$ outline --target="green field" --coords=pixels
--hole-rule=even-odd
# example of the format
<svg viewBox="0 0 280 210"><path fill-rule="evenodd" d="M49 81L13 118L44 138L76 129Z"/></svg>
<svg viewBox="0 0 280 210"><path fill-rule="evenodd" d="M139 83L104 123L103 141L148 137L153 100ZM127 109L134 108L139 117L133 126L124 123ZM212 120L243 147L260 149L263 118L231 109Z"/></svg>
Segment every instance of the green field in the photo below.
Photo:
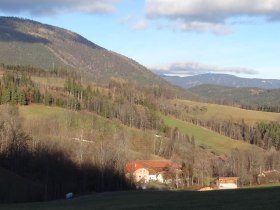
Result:
<svg viewBox="0 0 280 210"><path fill-rule="evenodd" d="M54 115L57 117L65 115L67 112L71 112L67 110L62 108L56 107L44 106L46 105L32 104L34 105L26 106L19 106L19 111L21 115L23 118L32 119L48 117L49 116Z"/></svg>
<svg viewBox="0 0 280 210"><path fill-rule="evenodd" d="M268 121L279 121L280 119L280 113L275 113L256 111L251 110L247 110L236 107L228 106L213 104L183 100L174 100L175 103L186 105L193 107L197 106L198 107L206 107L208 111L195 113L192 115L202 120L216 119L219 120L219 119L226 120L232 119L233 120L242 120L242 119L247 122Z"/></svg>
<svg viewBox="0 0 280 210"><path fill-rule="evenodd" d="M123 125L120 121L113 119L107 119L93 113L84 111L73 111L57 107L52 107L36 104L26 106L19 106L19 111L20 115L24 120L24 124L28 127L28 123L35 123L54 122L58 125L57 129L60 130L67 129L74 133L78 136L82 130L85 133L91 133L93 132L97 134L95 137L97 139L103 139L105 138L110 139L114 137L114 134L123 134L128 142L130 149L129 154L138 158L142 155L143 152L151 155L151 158L155 159L159 159L160 157L147 153L147 148L150 144L149 143L154 137L155 131L149 130L145 131ZM55 137L55 133L51 133L49 137Z"/></svg>
<svg viewBox="0 0 280 210"><path fill-rule="evenodd" d="M189 137L194 136L196 145L202 145L206 146L209 150L214 152L217 154L224 154L229 153L232 149L236 148L241 149L247 149L250 147L256 147L238 140L234 140L228 137L221 135L210 130L193 124L170 117L168 117L164 116L163 118L165 123L170 126L174 128L175 127L177 127L180 131L189 135Z"/></svg>
<svg viewBox="0 0 280 210"><path fill-rule="evenodd" d="M122 130L128 129L120 123L110 120L103 118L93 113L83 111L79 111L79 112L53 106L52 107L38 104L34 104L27 106L19 106L19 110L21 117L27 121L40 120L49 120L53 119L57 121L60 127L69 127L74 130L82 129L86 131L95 130L105 130L109 134Z"/></svg>
<svg viewBox="0 0 280 210"><path fill-rule="evenodd" d="M279 209L280 200L279 200L280 188L249 189L203 192L191 192L149 191L118 192L112 193L103 193L86 196L69 200L62 200L49 202L37 203L18 204L0 205L0 209L15 210L19 209L24 210L50 210L54 209L61 210L99 210L103 209L114 210L128 209L139 210L152 210L189 209L225 209L229 210L244 209Z"/></svg>

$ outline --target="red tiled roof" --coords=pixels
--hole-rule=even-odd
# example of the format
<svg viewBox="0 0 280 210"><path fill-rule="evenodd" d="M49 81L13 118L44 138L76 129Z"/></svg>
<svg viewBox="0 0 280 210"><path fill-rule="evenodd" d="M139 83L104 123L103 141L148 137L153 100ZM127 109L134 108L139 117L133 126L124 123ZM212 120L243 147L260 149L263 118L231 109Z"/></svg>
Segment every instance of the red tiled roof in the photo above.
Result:
<svg viewBox="0 0 280 210"><path fill-rule="evenodd" d="M181 165L173 162L169 160L139 160L137 161L136 161L129 163L125 166L125 172L132 172L140 168L143 168L152 169L156 171L163 171L168 169L172 167L176 169L180 169L181 167Z"/></svg>
<svg viewBox="0 0 280 210"><path fill-rule="evenodd" d="M144 165L138 162L134 161L135 162L131 162L127 164L126 163L125 169L125 173L130 173L135 171L141 168L144 168Z"/></svg>
<svg viewBox="0 0 280 210"><path fill-rule="evenodd" d="M138 162L146 166L146 167L155 168L167 168L171 166L172 164L172 162L168 160L138 160L140 161L136 161Z"/></svg>

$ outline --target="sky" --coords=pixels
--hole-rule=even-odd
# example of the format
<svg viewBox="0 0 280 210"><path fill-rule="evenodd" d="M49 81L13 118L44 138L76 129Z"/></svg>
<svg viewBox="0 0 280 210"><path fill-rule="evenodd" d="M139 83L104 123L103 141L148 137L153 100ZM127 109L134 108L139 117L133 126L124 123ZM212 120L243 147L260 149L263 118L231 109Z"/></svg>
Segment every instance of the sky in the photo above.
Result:
<svg viewBox="0 0 280 210"><path fill-rule="evenodd" d="M133 59L147 67L167 75L185 76L206 73L226 73L242 77L280 79L280 0L19 0L0 0L0 15L21 17L64 28L80 34L89 40L109 50L117 52Z"/></svg>

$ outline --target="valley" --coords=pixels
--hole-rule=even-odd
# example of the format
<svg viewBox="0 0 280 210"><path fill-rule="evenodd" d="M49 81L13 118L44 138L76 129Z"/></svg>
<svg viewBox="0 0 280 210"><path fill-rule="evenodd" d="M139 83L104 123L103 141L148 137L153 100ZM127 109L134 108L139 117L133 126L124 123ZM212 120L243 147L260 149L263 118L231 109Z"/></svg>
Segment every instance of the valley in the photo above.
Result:
<svg viewBox="0 0 280 210"><path fill-rule="evenodd" d="M204 208L205 206L227 208L227 202L221 203L223 199L231 203L237 199L242 199L250 195L248 206L268 192L274 197L279 188L230 191L196 192L187 192L191 190L197 190L205 186L217 189L216 182L218 177L238 177L238 187L249 187L271 183L278 184L280 177L280 114L267 108L278 108L277 90L266 90L255 88L250 88L250 99L245 89L238 89L219 86L200 86L185 90L169 83L135 61L131 59L103 48L70 31L30 20L0 17L0 38L0 135L0 203L50 201L47 203L19 204L24 209L50 209L56 206L67 208L71 204L73 210L82 203L84 208L108 208L109 203L114 210L114 203L120 208L150 209L178 207ZM128 179L124 171L126 164L138 160L166 160L174 162L177 168L168 167L161 171L153 171L156 175L160 172L167 177L168 182L158 183L152 181L148 183L136 182L133 178ZM223 98L223 91L227 92L229 89L241 94L236 101L232 94L227 94L227 98ZM51 201L64 198L71 191L77 198L67 201ZM153 199L158 201L152 204L139 204L141 199L148 203ZM7 209L15 209L19 206L16 204L3 206ZM263 173L272 173L271 177L263 178ZM267 201L261 201L259 207L267 206ZM139 187L148 190L144 192L134 190ZM276 206L273 198L268 207ZM257 97L267 93L266 100ZM250 102L243 104L242 97ZM221 198L212 203L214 197ZM167 201L160 203L159 198Z"/></svg>

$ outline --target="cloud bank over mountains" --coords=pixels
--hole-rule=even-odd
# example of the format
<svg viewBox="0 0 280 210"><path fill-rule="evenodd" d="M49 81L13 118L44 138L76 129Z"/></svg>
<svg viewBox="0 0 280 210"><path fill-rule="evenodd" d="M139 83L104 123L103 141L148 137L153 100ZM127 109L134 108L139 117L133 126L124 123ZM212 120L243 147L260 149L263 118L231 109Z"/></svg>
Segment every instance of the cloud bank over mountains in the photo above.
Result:
<svg viewBox="0 0 280 210"><path fill-rule="evenodd" d="M235 21L237 19L244 19L249 18L251 19L260 18L265 21L280 21L280 0L142 0L145 8L139 8L139 12L142 14L141 21L134 23L133 30L137 30L146 29L150 25L147 18L151 21L164 19L169 21L172 29L175 28L187 32L191 31L202 32L208 31L217 34L228 34L232 32L231 26ZM117 10L117 4L128 4L131 0L19 0L0 0L0 11L5 13L12 14L25 13L34 16L44 16L57 15L69 12L75 12L90 13L94 14L99 13L111 13Z"/></svg>
<svg viewBox="0 0 280 210"><path fill-rule="evenodd" d="M254 75L258 74L258 71L251 69L237 67L235 68L223 67L212 65L208 65L199 63L191 62L184 62L180 63L174 63L162 65L150 66L150 69L154 72L158 74L170 76L181 76L179 77L190 76L199 74L212 73L216 73L237 74Z"/></svg>
<svg viewBox="0 0 280 210"><path fill-rule="evenodd" d="M145 7L147 16L152 19L166 18L176 22L181 30L186 31L208 31L225 34L230 32L229 24L232 19L237 18L262 18L266 21L280 21L280 0L175 0L145 0Z"/></svg>
<svg viewBox="0 0 280 210"><path fill-rule="evenodd" d="M66 12L75 12L98 13L110 13L116 10L115 6L120 0L19 0L0 0L0 11L5 12L13 13L17 13L21 12L28 13L35 16L43 16L60 14Z"/></svg>

